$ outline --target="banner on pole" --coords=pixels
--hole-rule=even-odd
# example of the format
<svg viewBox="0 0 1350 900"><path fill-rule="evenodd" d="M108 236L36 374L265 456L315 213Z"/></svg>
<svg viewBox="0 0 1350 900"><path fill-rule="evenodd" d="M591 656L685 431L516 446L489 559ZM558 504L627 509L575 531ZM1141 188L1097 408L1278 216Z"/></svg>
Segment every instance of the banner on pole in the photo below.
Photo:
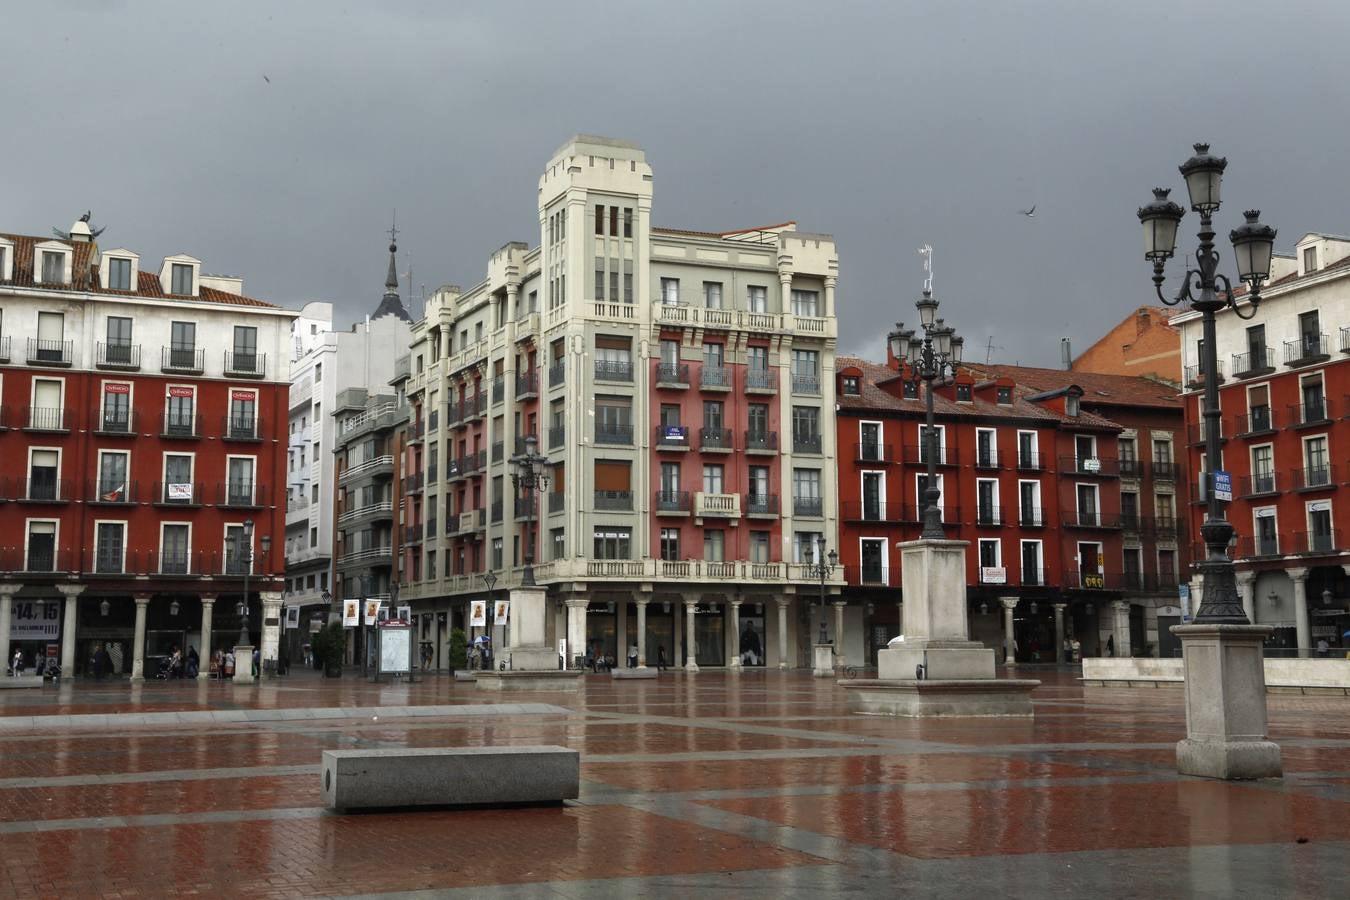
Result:
<svg viewBox="0 0 1350 900"><path fill-rule="evenodd" d="M360 605L358 600L354 599L348 599L343 601L343 627L357 627L360 623Z"/></svg>
<svg viewBox="0 0 1350 900"><path fill-rule="evenodd" d="M480 600L471 601L470 610L470 627L486 627L486 601Z"/></svg>

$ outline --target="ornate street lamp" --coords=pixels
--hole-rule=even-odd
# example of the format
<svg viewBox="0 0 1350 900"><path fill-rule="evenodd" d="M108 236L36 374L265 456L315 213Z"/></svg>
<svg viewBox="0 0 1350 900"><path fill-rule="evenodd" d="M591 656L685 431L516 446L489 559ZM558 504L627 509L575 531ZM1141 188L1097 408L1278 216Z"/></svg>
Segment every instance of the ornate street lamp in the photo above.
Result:
<svg viewBox="0 0 1350 900"><path fill-rule="evenodd" d="M483 573L481 577L486 589L487 594L485 619L487 632L489 639L489 646L494 654L496 649L490 642L493 634L494 620L494 605L492 600L491 593L498 579L494 571L490 570Z"/></svg>
<svg viewBox="0 0 1350 900"><path fill-rule="evenodd" d="M818 578L819 582L819 599L823 625L825 612L825 584L838 562L838 555L835 550L831 550L826 554L823 542L818 540L816 544L816 557L815 561L807 565L807 571L810 576Z"/></svg>
<svg viewBox="0 0 1350 900"><path fill-rule="evenodd" d="M924 442L927 459L927 486L924 494L923 539L944 539L941 512L938 504L941 493L937 486L936 466L938 450L934 408L933 380L955 375L962 359L964 338L955 335L955 330L935 316L940 302L933 298L931 288L926 288L916 304L923 333L920 338L913 329L906 330L901 322L888 337L891 351L902 367L909 365L911 373L906 380L917 387L921 380L926 386L926 413Z"/></svg>
<svg viewBox="0 0 1350 900"><path fill-rule="evenodd" d="M236 539L236 560L238 565L242 567L243 577L243 595L237 609L241 622L241 628L238 644L249 646L248 621L248 583L253 554L253 542L254 522L249 518L243 522ZM236 659L236 666L240 664Z"/></svg>
<svg viewBox="0 0 1350 900"><path fill-rule="evenodd" d="M546 489L550 479L548 472L550 464L548 459L537 452L538 440L536 435L530 434L524 439L525 451L510 460L514 470L510 475L517 492L524 489L527 508L527 531L524 552L525 567L521 586L535 586L533 567L534 558L533 535L534 509L534 493Z"/></svg>
<svg viewBox="0 0 1350 900"><path fill-rule="evenodd" d="M1260 303L1260 288L1269 275L1276 230L1259 222L1259 210L1245 211L1245 223L1230 232L1240 281L1249 286L1247 313L1234 295L1232 284L1224 274L1218 272L1219 254L1215 249L1212 216L1221 206L1221 181L1227 160L1210 154L1208 144L1194 144L1195 155L1179 167L1187 186L1191 208L1200 214L1199 246L1195 254L1196 269L1187 268L1179 292L1170 299L1163 292L1165 262L1174 255L1177 231L1185 210L1168 198L1169 189L1155 188L1153 201L1138 210L1137 215L1144 229L1145 258L1153 263L1153 280L1159 300L1172 307L1185 301L1202 316L1203 336L1200 364L1204 382L1204 405L1207 515L1201 530L1209 554L1196 568L1203 574L1202 598L1194 621L1198 624L1249 624L1236 587L1234 567L1226 552L1235 531L1226 519L1223 502L1216 497L1213 473L1220 464L1219 426L1221 413L1218 399L1216 313L1228 307L1241 319L1252 319Z"/></svg>

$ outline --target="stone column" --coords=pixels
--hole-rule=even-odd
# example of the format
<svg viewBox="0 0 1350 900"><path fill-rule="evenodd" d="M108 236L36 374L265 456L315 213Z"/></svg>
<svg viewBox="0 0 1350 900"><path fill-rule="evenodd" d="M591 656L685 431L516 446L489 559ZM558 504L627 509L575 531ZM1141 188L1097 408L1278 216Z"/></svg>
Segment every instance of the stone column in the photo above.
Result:
<svg viewBox="0 0 1350 900"><path fill-rule="evenodd" d="M844 615L847 602L843 600L831 601L835 611L835 671L841 671L845 663L844 652Z"/></svg>
<svg viewBox="0 0 1350 900"><path fill-rule="evenodd" d="M61 671L69 678L75 675L76 654L77 604L78 598L84 590L84 585L58 585L58 590L64 595L64 616L62 628L61 655Z"/></svg>
<svg viewBox="0 0 1350 900"><path fill-rule="evenodd" d="M1129 622L1129 602L1122 600L1111 601L1113 619L1112 627L1114 650L1117 658L1130 658L1132 654L1131 648Z"/></svg>
<svg viewBox="0 0 1350 900"><path fill-rule="evenodd" d="M740 620L740 610L742 602L739 598L731 600L731 628L733 652L730 663L731 670L736 673L740 672L742 663L739 648Z"/></svg>
<svg viewBox="0 0 1350 900"><path fill-rule="evenodd" d="M1064 649L1065 633L1064 613L1067 603L1054 603L1053 607L1055 616L1055 657L1058 663L1066 662Z"/></svg>
<svg viewBox="0 0 1350 900"><path fill-rule="evenodd" d="M572 661L578 657L584 656L586 651L586 618L588 599L584 596L572 596L565 601L568 615L568 638L566 667L571 670L576 668Z"/></svg>
<svg viewBox="0 0 1350 900"><path fill-rule="evenodd" d="M825 305L821 313L825 316L834 316L837 279L835 276L827 275L824 280L825 291L823 299Z"/></svg>
<svg viewBox="0 0 1350 900"><path fill-rule="evenodd" d="M1305 567L1286 569L1286 573L1293 582L1293 599L1297 639L1297 650L1299 658L1304 658L1308 656L1312 644L1308 612L1306 582L1309 569Z"/></svg>
<svg viewBox="0 0 1350 900"><path fill-rule="evenodd" d="M1256 571L1237 571L1236 576L1237 584L1245 614L1251 624L1257 624L1254 597L1254 584L1256 577Z"/></svg>
<svg viewBox="0 0 1350 900"><path fill-rule="evenodd" d="M686 659L685 668L687 672L694 673L698 672L699 668L696 662L695 615L696 602L691 600L685 600L686 616L685 640L686 650Z"/></svg>
<svg viewBox="0 0 1350 900"><path fill-rule="evenodd" d="M15 583L0 583L0 659L7 668L10 660L10 631L12 611L12 598L22 589L23 585Z"/></svg>
<svg viewBox="0 0 1350 900"><path fill-rule="evenodd" d="M147 607L152 595L148 594L136 594L133 598L135 602L135 618L131 680L137 682L144 680L144 659Z"/></svg>
<svg viewBox="0 0 1350 900"><path fill-rule="evenodd" d="M200 660L198 676L198 680L209 680L212 657L211 648L213 610L217 595L213 594L205 594L201 596L202 609L201 632L201 642L202 646L199 654Z"/></svg>
<svg viewBox="0 0 1350 900"><path fill-rule="evenodd" d="M792 276L791 272L780 269L778 273L780 282L781 300L781 310L785 313L792 313L791 296L791 290Z"/></svg>
<svg viewBox="0 0 1350 900"><path fill-rule="evenodd" d="M897 601L897 634L904 634L905 629L904 620L904 606L903 601Z"/></svg>
<svg viewBox="0 0 1350 900"><path fill-rule="evenodd" d="M278 591L262 591L260 595L263 619L261 632L260 667L259 677L271 678L276 676L281 630L281 614L282 594Z"/></svg>
<svg viewBox="0 0 1350 900"><path fill-rule="evenodd" d="M1010 666L1015 665L1014 628L1014 610L1019 601L1019 597L1011 596L999 597L1004 611L1004 629L1005 665Z"/></svg>
<svg viewBox="0 0 1350 900"><path fill-rule="evenodd" d="M779 659L778 668L783 669L789 668L788 657L788 632L787 615L789 600L785 597L778 597L777 601L778 611L778 643Z"/></svg>
<svg viewBox="0 0 1350 900"><path fill-rule="evenodd" d="M637 614L637 635L636 640L638 649L637 668L642 669L647 668L647 621L646 617L648 600L640 598L636 600Z"/></svg>

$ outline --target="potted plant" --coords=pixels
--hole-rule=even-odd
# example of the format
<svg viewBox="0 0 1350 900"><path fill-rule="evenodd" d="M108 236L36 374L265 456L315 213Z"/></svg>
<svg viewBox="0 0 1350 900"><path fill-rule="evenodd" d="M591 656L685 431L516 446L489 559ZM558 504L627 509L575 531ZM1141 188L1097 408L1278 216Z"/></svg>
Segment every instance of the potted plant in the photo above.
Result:
<svg viewBox="0 0 1350 900"><path fill-rule="evenodd" d="M451 671L462 670L467 667L467 638L465 632L461 629L457 628L452 630L449 641L448 660Z"/></svg>
<svg viewBox="0 0 1350 900"><path fill-rule="evenodd" d="M341 677L346 647L346 637L345 630L340 622L331 622L319 631L312 640L313 653L322 664L326 677Z"/></svg>

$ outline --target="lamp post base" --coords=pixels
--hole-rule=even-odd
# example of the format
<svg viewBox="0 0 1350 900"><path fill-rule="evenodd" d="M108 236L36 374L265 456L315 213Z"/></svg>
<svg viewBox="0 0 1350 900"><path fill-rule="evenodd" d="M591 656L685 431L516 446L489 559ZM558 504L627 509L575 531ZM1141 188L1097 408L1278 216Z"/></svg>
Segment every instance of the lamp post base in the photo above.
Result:
<svg viewBox="0 0 1350 900"><path fill-rule="evenodd" d="M1183 644L1187 737L1177 744L1177 762L1179 774L1230 780L1280 777L1283 771L1280 746L1267 739L1267 706L1263 650L1264 639L1274 631L1270 626L1249 625L1199 624L1171 628Z"/></svg>
<svg viewBox="0 0 1350 900"><path fill-rule="evenodd" d="M255 682L252 670L252 664L253 646L245 644L239 644L234 647L235 663L233 678L234 684L251 684Z"/></svg>

